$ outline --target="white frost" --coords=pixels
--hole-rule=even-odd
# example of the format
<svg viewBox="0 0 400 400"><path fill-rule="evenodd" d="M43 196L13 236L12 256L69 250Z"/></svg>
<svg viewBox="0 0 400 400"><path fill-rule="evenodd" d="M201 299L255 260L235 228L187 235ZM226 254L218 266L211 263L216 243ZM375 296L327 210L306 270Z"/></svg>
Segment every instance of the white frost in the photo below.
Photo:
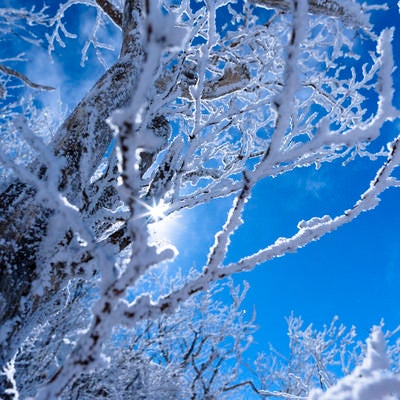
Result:
<svg viewBox="0 0 400 400"><path fill-rule="evenodd" d="M367 341L367 353L361 365L356 368L353 372L339 381L325 392L319 389L316 389L310 392L309 400L394 400L399 398L400 394L400 377L389 371L389 360L386 351L386 346L383 332L380 327L375 326L372 331L370 336Z"/></svg>

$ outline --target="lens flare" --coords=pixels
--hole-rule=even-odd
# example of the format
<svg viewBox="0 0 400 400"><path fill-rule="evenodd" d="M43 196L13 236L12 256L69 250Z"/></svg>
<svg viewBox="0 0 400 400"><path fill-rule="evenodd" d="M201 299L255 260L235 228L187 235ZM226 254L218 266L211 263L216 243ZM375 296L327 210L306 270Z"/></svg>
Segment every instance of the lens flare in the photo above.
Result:
<svg viewBox="0 0 400 400"><path fill-rule="evenodd" d="M148 207L148 211L149 215L154 222L158 222L166 217L166 214L165 214L168 209L168 205L166 204L165 204L162 200L157 203L153 203L153 205Z"/></svg>

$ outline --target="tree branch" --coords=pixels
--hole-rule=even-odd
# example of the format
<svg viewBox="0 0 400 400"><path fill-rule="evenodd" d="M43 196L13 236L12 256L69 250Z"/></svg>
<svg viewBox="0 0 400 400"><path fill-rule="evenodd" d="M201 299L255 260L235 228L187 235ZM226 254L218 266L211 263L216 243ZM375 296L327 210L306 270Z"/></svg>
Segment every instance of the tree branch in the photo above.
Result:
<svg viewBox="0 0 400 400"><path fill-rule="evenodd" d="M9 75L13 76L19 79L29 86L35 89L43 90L48 91L52 91L56 89L54 87L38 84L33 82L23 74L2 64L0 64L0 71L1 71L6 74Z"/></svg>
<svg viewBox="0 0 400 400"><path fill-rule="evenodd" d="M125 105L130 99L136 85L137 75L137 55L140 54L139 43L135 42L126 45L125 55L131 50L130 57L120 58L96 83L58 130L53 140L48 147L48 151L56 157L65 160L61 173L59 189L68 200L79 208L85 209L88 200L85 196L85 192L90 186L90 179L100 162L113 137L111 129L105 120L115 110ZM32 284L39 275L42 260L38 260L39 250L45 240L52 210L43 206L36 197L37 189L31 184L17 179L0 193L0 230L3 241L0 245L0 260L8 260L9 268L5 268L0 275L0 300L5 303L0 316L0 326L8 323L10 335L0 348L0 368L14 353L25 333L25 325L36 311L33 307L29 309L22 306L20 299L24 297L33 304ZM46 265L54 267L51 274L51 288L44 290L44 294L37 300L44 305L66 281L69 271L65 270L64 264L49 259ZM44 159L40 159L31 164L31 171L40 179L44 179L52 165L45 165ZM21 74L2 65L2 72L15 76L31 86L44 90L53 89L35 84ZM65 240L63 232L59 232L59 240L52 257L57 251L63 255L72 240ZM127 16L127 29L132 27ZM126 39L135 39L133 34Z"/></svg>
<svg viewBox="0 0 400 400"><path fill-rule="evenodd" d="M103 10L118 27L122 28L122 23L123 17L121 12L111 3L107 0L96 0L97 5Z"/></svg>
<svg viewBox="0 0 400 400"><path fill-rule="evenodd" d="M358 9L346 9L338 0L308 0L309 13L317 15L324 15L332 17L337 17L347 24L353 25L354 24L358 24L363 22L367 22L363 17L363 13L361 7L357 3L353 2L354 7L358 6ZM288 0L251 0L255 5L271 9L276 9L285 13L290 12L292 1Z"/></svg>
<svg viewBox="0 0 400 400"><path fill-rule="evenodd" d="M312 242L348 223L352 221L362 213L375 208L378 204L380 200L379 196L386 190L392 186L393 179L391 175L394 169L400 165L400 135L392 142L391 151L385 163L378 171L374 179L371 181L370 186L360 197L353 207L335 218L325 216L322 218L314 218L308 221L301 221L298 225L299 230L296 234L289 238L278 238L273 244L262 250L250 256L242 258L240 261L218 269L219 275L225 272L226 276L234 273L251 270L257 265L261 264L290 252L294 252Z"/></svg>

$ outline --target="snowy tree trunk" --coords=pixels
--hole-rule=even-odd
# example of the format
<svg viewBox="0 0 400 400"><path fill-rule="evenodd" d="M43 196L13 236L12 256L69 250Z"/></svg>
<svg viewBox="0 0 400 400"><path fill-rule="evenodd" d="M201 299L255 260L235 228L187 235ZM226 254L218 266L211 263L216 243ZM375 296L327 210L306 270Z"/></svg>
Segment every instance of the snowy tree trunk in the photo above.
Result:
<svg viewBox="0 0 400 400"><path fill-rule="evenodd" d="M75 254L72 248L74 240L73 233L68 227L68 222L49 231L49 222L55 211L50 207L44 206L42 201L37 195L37 189L35 185L16 180L7 187L0 195L0 230L1 234L0 251L1 268L0 283L0 325L7 334L1 338L0 353L0 371L12 357L21 342L34 324L42 309L48 308L55 294L67 280L82 275L86 265L93 258L90 252ZM106 120L116 110L124 105L131 99L137 80L137 74L142 53L138 40L135 28L137 23L132 15L132 7L140 7L132 1L127 1L124 25L124 38L120 58L96 83L85 98L81 101L59 129L49 149L57 158L64 161L59 180L59 190L68 201L80 210L83 219L88 213L93 213L107 202L111 204L119 199L112 179L99 187L90 184L90 180L112 140L113 134ZM32 290L32 283L42 275L47 273L51 274L47 278L51 284L40 293ZM46 181L48 177L48 170L57 166L43 165L39 168L36 160L32 169L38 180ZM44 249L47 234L57 235L55 249ZM95 199L88 194L99 189L104 193L96 193ZM51 195L57 196L56 190ZM114 242L120 241L120 236ZM1 394L4 389L0 386Z"/></svg>

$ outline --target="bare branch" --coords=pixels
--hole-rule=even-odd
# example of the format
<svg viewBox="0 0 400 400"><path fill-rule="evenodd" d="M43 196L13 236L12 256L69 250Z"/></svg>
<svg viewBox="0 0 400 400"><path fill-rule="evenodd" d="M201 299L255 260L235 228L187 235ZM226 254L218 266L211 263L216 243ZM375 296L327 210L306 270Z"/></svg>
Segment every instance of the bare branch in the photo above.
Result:
<svg viewBox="0 0 400 400"><path fill-rule="evenodd" d="M360 23L362 21L361 17L362 13L361 8L356 2L351 3L356 7L357 5L360 11L356 13L354 9L346 9L342 3L336 0L309 0L308 5L310 14L322 15L340 18L344 22L351 25ZM258 6L267 8L280 10L285 13L290 12L292 2L289 0L252 0L252 2Z"/></svg>
<svg viewBox="0 0 400 400"><path fill-rule="evenodd" d="M19 79L29 86L35 89L43 90L48 91L52 91L56 89L54 87L38 84L33 82L23 74L2 64L0 64L0 71L1 71L6 74L9 75L13 76Z"/></svg>
<svg viewBox="0 0 400 400"><path fill-rule="evenodd" d="M251 380L247 380L230 386L226 386L223 390L226 391L230 391L242 386L250 386L252 390L262 397L271 397L284 399L289 400L305 400L306 398L307 397L293 395L288 393L281 392L275 391L270 391L258 389L255 385Z"/></svg>
<svg viewBox="0 0 400 400"><path fill-rule="evenodd" d="M97 5L103 10L118 27L122 28L122 21L123 17L121 12L111 3L107 0L96 0Z"/></svg>

